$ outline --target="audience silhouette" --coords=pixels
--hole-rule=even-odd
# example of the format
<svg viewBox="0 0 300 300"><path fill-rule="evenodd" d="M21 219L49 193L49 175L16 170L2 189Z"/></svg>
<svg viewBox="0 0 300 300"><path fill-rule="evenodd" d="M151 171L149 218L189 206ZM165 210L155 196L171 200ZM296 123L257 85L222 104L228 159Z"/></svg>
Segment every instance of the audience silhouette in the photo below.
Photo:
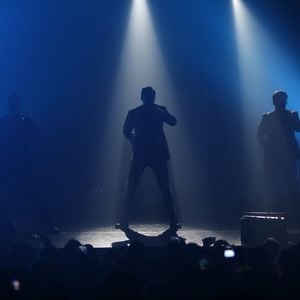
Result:
<svg viewBox="0 0 300 300"><path fill-rule="evenodd" d="M300 273L300 243L281 250L275 239L268 239L260 247L234 247L224 240L217 240L211 245L186 244L183 240L179 242L170 240L169 244L163 247L145 247L141 241L131 241L129 245L116 248L94 249L92 245L85 245L76 240L69 240L62 249L55 248L47 236L40 234L40 249L34 249L28 243L17 241L7 245L0 245L0 299L85 299L90 300L99 299L118 300L122 298L139 300L146 299L220 299L291 299L298 299L300 295L299 279ZM225 257L224 253L229 248L235 252L235 256L230 258Z"/></svg>

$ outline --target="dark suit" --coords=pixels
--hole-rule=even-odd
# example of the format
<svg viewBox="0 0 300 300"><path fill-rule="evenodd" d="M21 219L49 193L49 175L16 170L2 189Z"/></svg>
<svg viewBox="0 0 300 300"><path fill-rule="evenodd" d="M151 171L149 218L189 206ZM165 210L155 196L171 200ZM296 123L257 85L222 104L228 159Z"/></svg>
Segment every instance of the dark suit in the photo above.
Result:
<svg viewBox="0 0 300 300"><path fill-rule="evenodd" d="M287 188L288 199L294 201L294 206L298 206L297 201L298 201L297 170L296 160L300 157L300 151L295 136L295 132L300 130L300 122L298 113L283 109L264 114L257 130L257 139L264 149L266 178L267 180L269 195L271 199L276 198L276 185L278 182L278 178L281 178Z"/></svg>
<svg viewBox="0 0 300 300"><path fill-rule="evenodd" d="M10 114L1 118L0 119L0 191L9 182L15 182L18 189L18 197L20 198L17 202L22 209L21 213L24 214L24 209L29 209L30 213L34 207L34 209L42 220L48 227L51 222L50 218L44 208L40 200L40 188L38 184L35 169L34 157L30 146L32 140L38 137L38 130L35 124L31 118L19 115Z"/></svg>
<svg viewBox="0 0 300 300"><path fill-rule="evenodd" d="M1 118L0 119L0 187L9 179L18 177L23 182L33 181L34 173L34 162L32 153L30 147L30 142L37 137L38 131L32 119L27 117L16 115L8 115Z"/></svg>
<svg viewBox="0 0 300 300"><path fill-rule="evenodd" d="M123 133L127 139L131 141L133 150L128 182L127 187L126 203L121 213L121 219L122 223L128 223L128 216L138 182L146 167L150 167L153 171L157 179L160 188L163 194L170 222L172 224L177 222L172 195L169 183L169 179L167 162L170 158L169 150L166 138L163 129L164 122L171 126L175 126L177 122L175 117L170 114L165 107L154 104L148 104L146 105L142 105L134 109L129 111L123 127Z"/></svg>

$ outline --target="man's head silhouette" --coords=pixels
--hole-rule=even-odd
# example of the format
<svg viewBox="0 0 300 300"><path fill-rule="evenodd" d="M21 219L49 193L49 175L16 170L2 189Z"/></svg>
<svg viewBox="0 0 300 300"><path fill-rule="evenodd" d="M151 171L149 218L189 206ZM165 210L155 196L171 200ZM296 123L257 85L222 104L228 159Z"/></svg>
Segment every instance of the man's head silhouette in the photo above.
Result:
<svg viewBox="0 0 300 300"><path fill-rule="evenodd" d="M150 86L142 88L141 93L141 100L142 100L144 104L153 104L156 98L156 93L154 89L151 87Z"/></svg>
<svg viewBox="0 0 300 300"><path fill-rule="evenodd" d="M273 99L273 103L276 109L285 109L285 108L287 104L287 100L288 96L286 92L282 90L278 90L276 91L275 91L272 97Z"/></svg>
<svg viewBox="0 0 300 300"><path fill-rule="evenodd" d="M19 115L20 113L20 111L22 100L21 96L20 96L16 94L12 94L8 99L8 104L9 112L14 115Z"/></svg>

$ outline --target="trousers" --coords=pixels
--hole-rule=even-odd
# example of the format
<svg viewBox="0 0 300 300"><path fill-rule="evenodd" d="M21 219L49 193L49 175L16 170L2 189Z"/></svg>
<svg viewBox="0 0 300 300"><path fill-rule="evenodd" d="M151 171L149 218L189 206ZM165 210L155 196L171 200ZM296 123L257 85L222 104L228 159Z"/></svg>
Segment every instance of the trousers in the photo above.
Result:
<svg viewBox="0 0 300 300"><path fill-rule="evenodd" d="M174 203L174 199L171 188L169 182L169 175L167 161L163 160L159 160L151 159L148 160L144 159L136 159L132 158L131 163L127 185L125 200L123 204L123 208L120 214L120 221L124 224L128 225L128 221L130 213L134 199L135 193L140 179L144 171L148 167L150 167L154 173L163 196L167 213L170 221L170 225L175 224L178 222L176 211Z"/></svg>

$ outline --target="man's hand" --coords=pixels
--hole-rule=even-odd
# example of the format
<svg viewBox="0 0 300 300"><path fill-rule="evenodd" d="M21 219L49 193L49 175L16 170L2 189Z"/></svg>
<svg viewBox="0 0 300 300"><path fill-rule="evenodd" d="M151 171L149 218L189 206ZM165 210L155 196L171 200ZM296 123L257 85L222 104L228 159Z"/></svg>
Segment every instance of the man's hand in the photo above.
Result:
<svg viewBox="0 0 300 300"><path fill-rule="evenodd" d="M167 108L163 106L156 106L156 107L160 112L164 113L168 113Z"/></svg>
<svg viewBox="0 0 300 300"><path fill-rule="evenodd" d="M158 110L162 113L164 121L165 122L171 126L175 126L177 123L177 122L176 118L169 113L166 107L162 106L156 106Z"/></svg>

